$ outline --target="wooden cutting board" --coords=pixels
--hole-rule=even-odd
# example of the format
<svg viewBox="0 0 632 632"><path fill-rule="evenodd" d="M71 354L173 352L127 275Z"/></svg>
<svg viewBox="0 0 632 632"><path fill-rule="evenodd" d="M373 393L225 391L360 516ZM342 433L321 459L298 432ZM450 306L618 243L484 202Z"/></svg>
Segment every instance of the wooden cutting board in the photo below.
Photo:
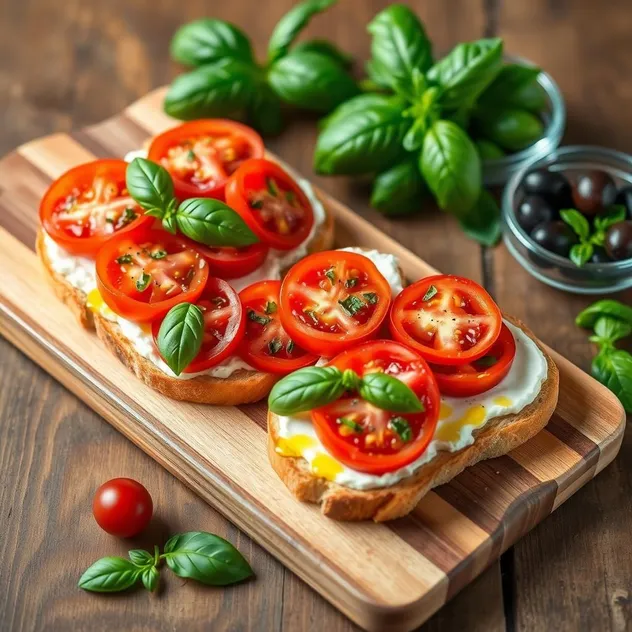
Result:
<svg viewBox="0 0 632 632"><path fill-rule="evenodd" d="M161 112L162 91L155 91L104 123L71 134L57 134L25 144L0 161L0 332L140 447L250 535L358 624L370 630L410 630L423 622L505 550L611 462L622 442L625 416L619 401L604 387L555 352L551 352L559 368L561 387L558 407L547 428L530 441L506 456L479 464L427 495L410 516L387 524L341 524L323 518L316 507L296 502L270 468L266 454L266 408L264 403L232 408L177 403L156 393L132 376L104 349L94 335L81 329L47 286L34 251L38 201L51 181L69 168L97 157L122 157L127 152L141 147L148 137L175 124ZM375 248L397 255L408 278L413 280L435 272L430 266L335 200L319 192L322 201L336 217L336 244Z"/></svg>

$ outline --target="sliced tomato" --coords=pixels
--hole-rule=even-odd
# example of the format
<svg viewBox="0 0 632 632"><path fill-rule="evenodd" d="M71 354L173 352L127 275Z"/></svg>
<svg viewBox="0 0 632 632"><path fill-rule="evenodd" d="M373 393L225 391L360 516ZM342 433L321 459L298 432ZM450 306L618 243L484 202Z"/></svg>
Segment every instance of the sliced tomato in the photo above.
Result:
<svg viewBox="0 0 632 632"><path fill-rule="evenodd" d="M447 395L457 397L467 397L474 396L487 391L497 385L505 378L512 366L516 352L516 345L513 335L507 326L503 323L499 337L487 352L481 357L467 364L455 366L439 365L431 365L441 393Z"/></svg>
<svg viewBox="0 0 632 632"><path fill-rule="evenodd" d="M352 346L376 336L387 314L391 300L391 290L387 281L368 258L359 254L340 251L326 251L305 257L291 268L284 279L281 290L281 319L284 327L299 344L312 353L327 357L331 357Z"/></svg>
<svg viewBox="0 0 632 632"><path fill-rule="evenodd" d="M208 277L208 265L197 250L191 248L185 240L161 230L146 230L122 235L107 242L96 256L96 274L97 286L106 304L119 315L132 321L147 322L162 318L174 306L183 302L194 302L200 297Z"/></svg>
<svg viewBox="0 0 632 632"><path fill-rule="evenodd" d="M237 248L227 247L214 247L206 246L197 242L191 242L192 246L200 252L209 265L209 271L211 275L224 279L233 279L243 277L257 269L264 262L269 251L269 247L260 242L244 247Z"/></svg>
<svg viewBox="0 0 632 632"><path fill-rule="evenodd" d="M208 277L205 287L200 297L195 304L203 311L204 325L204 331L201 348L195 359L184 369L184 373L195 373L214 367L236 352L243 337L245 328L244 314L239 296L226 281L213 277ZM162 319L152 322L152 334L156 343L162 321Z"/></svg>
<svg viewBox="0 0 632 632"><path fill-rule="evenodd" d="M244 337L239 352L240 356L252 366L261 371L280 374L285 374L315 363L319 358L309 353L297 344L288 334L282 325L279 317L280 313L279 299L280 281L262 281L248 286L239 293L245 315L246 324Z"/></svg>
<svg viewBox="0 0 632 632"><path fill-rule="evenodd" d="M48 235L68 252L79 255L94 255L104 243L115 235L137 229L142 226L148 226L154 221L150 216L146 216L127 191L125 177L127 163L121 160L97 160L71 169L58 178L48 189L41 200L39 212L41 224Z"/></svg>
<svg viewBox="0 0 632 632"><path fill-rule="evenodd" d="M409 386L419 398L424 408L424 412L411 414L396 413L383 410L362 399L357 393L349 393L332 404L312 410L311 415L317 435L327 450L339 461L355 470L377 475L396 470L405 466L419 458L427 448L434 434L439 415L440 399L438 387L429 366L419 354L398 342L380 340L366 343L348 350L335 357L329 364L341 370L351 369L361 376L373 372L383 372L398 378Z"/></svg>
<svg viewBox="0 0 632 632"><path fill-rule="evenodd" d="M422 279L404 289L394 300L390 320L391 332L394 338L418 351L429 363L447 365L460 365L469 363L485 355L500 334L502 319L500 310L491 297L480 285L468 279L450 275L438 275Z"/></svg>
<svg viewBox="0 0 632 632"><path fill-rule="evenodd" d="M261 240L276 249L288 250L296 247L308 237L314 222L313 207L303 191L290 175L285 172L278 164L264 159L256 159L245 162L231 177L226 186L226 203L241 215L244 220Z"/></svg>
<svg viewBox="0 0 632 632"><path fill-rule="evenodd" d="M224 190L227 180L246 159L264 157L264 142L256 131L240 123L223 119L207 119L184 123L161 134L154 138L149 148L148 158L166 168L173 178L176 196L181 199L196 197L208 197L225 200Z"/></svg>

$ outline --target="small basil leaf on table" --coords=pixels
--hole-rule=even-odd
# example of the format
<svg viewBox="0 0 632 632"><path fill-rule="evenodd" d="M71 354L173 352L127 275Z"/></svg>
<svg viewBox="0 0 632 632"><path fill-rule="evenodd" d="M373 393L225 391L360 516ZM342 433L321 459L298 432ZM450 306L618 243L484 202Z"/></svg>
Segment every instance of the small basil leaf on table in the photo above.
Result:
<svg viewBox="0 0 632 632"><path fill-rule="evenodd" d="M328 112L345 101L358 94L359 90L355 82L342 66L327 56L320 53L309 51L293 51L282 57L271 66L268 72L268 80L275 93L285 102L298 107L315 111Z"/></svg>
<svg viewBox="0 0 632 632"><path fill-rule="evenodd" d="M128 589L136 583L142 571L131 561L121 557L104 557L93 564L85 571L78 582L78 586L83 589L88 591L105 593L122 591Z"/></svg>
<svg viewBox="0 0 632 632"><path fill-rule="evenodd" d="M219 200L207 198L190 198L180 204L175 213L175 219L178 229L185 235L193 240L209 246L219 246L236 247L245 246L257 243L258 239L238 213Z"/></svg>
<svg viewBox="0 0 632 632"><path fill-rule="evenodd" d="M457 109L466 103L473 104L479 96L495 78L501 69L503 44L501 39L484 39L473 42L459 44L445 57L435 64L428 72L428 79L443 88L442 101L443 106L448 109Z"/></svg>
<svg viewBox="0 0 632 632"><path fill-rule="evenodd" d="M341 373L336 367L306 367L288 375L274 385L270 393L268 400L269 409L273 412L280 415L289 415L310 410L330 403L338 399L345 390Z"/></svg>
<svg viewBox="0 0 632 632"><path fill-rule="evenodd" d="M270 38L268 45L268 59L270 64L286 54L294 41L299 34L307 25L312 17L317 14L324 11L331 6L335 4L336 0L307 0L298 4L285 14L278 22Z"/></svg>
<svg viewBox="0 0 632 632"><path fill-rule="evenodd" d="M421 171L428 186L435 196L438 204L441 208L458 215L467 213L478 200L481 190L481 164L477 151L466 132L453 122L442 120L438 120L428 131L425 137L420 162Z"/></svg>
<svg viewBox="0 0 632 632"><path fill-rule="evenodd" d="M433 62L431 44L420 21L412 10L404 5L393 4L376 15L367 28L372 37L371 51L372 55L372 62L378 68L379 82L386 81L388 85L395 90L412 86L412 76L415 69L422 72L428 71Z"/></svg>
<svg viewBox="0 0 632 632"><path fill-rule="evenodd" d="M514 108L498 108L477 109L475 116L477 126L483 135L508 151L518 151L532 144L542 136L544 129L543 123L538 117L524 109Z"/></svg>
<svg viewBox="0 0 632 632"><path fill-rule="evenodd" d="M358 390L360 395L363 399L376 406L385 410L394 412L407 413L423 412L424 408L423 404L412 390L403 382L392 376L382 373L370 373L363 376Z"/></svg>
<svg viewBox="0 0 632 632"><path fill-rule="evenodd" d="M147 159L137 157L129 163L126 169L126 186L133 199L145 210L147 214L162 218L174 204L174 190L172 178L165 168Z"/></svg>
<svg viewBox="0 0 632 632"><path fill-rule="evenodd" d="M247 108L248 119L256 129L265 135L276 135L282 130L283 123L280 100L267 83L260 83L258 89L252 98Z"/></svg>
<svg viewBox="0 0 632 632"><path fill-rule="evenodd" d="M154 555L145 550L139 549L128 551L128 555L131 561L137 566L141 566L153 565L155 561Z"/></svg>
<svg viewBox="0 0 632 632"><path fill-rule="evenodd" d="M293 49L294 53L301 52L315 52L327 56L344 68L349 69L353 62L353 57L340 49L336 46L327 40L319 39L315 39L298 43Z"/></svg>
<svg viewBox="0 0 632 632"><path fill-rule="evenodd" d="M632 334L632 323L628 323L609 316L601 316L596 321L594 327L595 335L590 337L590 340L599 344L611 345L618 340L628 337Z"/></svg>
<svg viewBox="0 0 632 632"><path fill-rule="evenodd" d="M153 592L156 590L158 584L159 578L159 571L154 565L142 571L141 576L141 580L144 586L148 591Z"/></svg>
<svg viewBox="0 0 632 632"><path fill-rule="evenodd" d="M178 76L172 83L165 97L164 108L168 115L184 120L209 117L222 117L234 115L244 111L251 102L254 95L264 80L261 70L249 62L227 57L220 60L200 67Z"/></svg>
<svg viewBox="0 0 632 632"><path fill-rule="evenodd" d="M172 308L165 317L160 327L157 339L157 345L161 355L169 367L176 375L180 375L185 368L190 364L200 351L204 330L204 320L202 312L199 307L190 303L181 303Z"/></svg>
<svg viewBox="0 0 632 632"><path fill-rule="evenodd" d="M500 70L495 78L479 97L478 104L487 107L496 107L499 105L516 106L531 110L523 101L516 100L515 94L531 84L535 83L541 71L538 67L518 64L505 64ZM544 108L545 103L540 107L536 108L535 111L539 111Z"/></svg>
<svg viewBox="0 0 632 632"><path fill-rule="evenodd" d="M381 171L400 161L406 154L401 143L413 120L403 116L403 104L398 98L392 98L385 103L372 105L360 110L351 112L345 116L335 116L319 135L314 154L314 169L321 174L354 175Z"/></svg>
<svg viewBox="0 0 632 632"><path fill-rule="evenodd" d="M232 584L243 580L254 575L253 571L248 563L238 550L231 544L218 536L204 532L189 532L176 535L169 539L164 548L164 552L162 556L171 570L180 577L194 579L208 585L221 586Z"/></svg>
<svg viewBox="0 0 632 632"><path fill-rule="evenodd" d="M575 321L578 326L585 328L593 328L597 320L602 316L609 316L626 323L632 326L632 307L612 299L603 299L594 303L578 314Z"/></svg>
<svg viewBox="0 0 632 632"><path fill-rule="evenodd" d="M467 236L477 241L481 244L485 246L491 247L497 244L501 236L501 215L499 206L494 197L487 190L482 189L478 199L474 206L467 212L459 216L459 222L462 229Z"/></svg>
<svg viewBox="0 0 632 632"><path fill-rule="evenodd" d="M428 192L415 160L408 159L377 175L374 181L371 198L371 205L376 208L385 215L392 216L409 214L421 209L423 196Z"/></svg>
<svg viewBox="0 0 632 632"><path fill-rule="evenodd" d="M626 351L609 348L604 348L594 359L592 365L592 373L595 378L611 390L620 400L624 408L628 413L632 413L632 355Z"/></svg>
<svg viewBox="0 0 632 632"><path fill-rule="evenodd" d="M569 259L578 267L582 267L589 261L593 254L594 248L591 243L580 243L572 246L569 253Z"/></svg>
<svg viewBox="0 0 632 632"><path fill-rule="evenodd" d="M171 42L170 49L171 57L176 61L186 65L196 66L220 60L226 57L230 57L248 62L254 63L251 45L246 35L238 28L232 24L219 19L203 18L184 25L177 30Z"/></svg>

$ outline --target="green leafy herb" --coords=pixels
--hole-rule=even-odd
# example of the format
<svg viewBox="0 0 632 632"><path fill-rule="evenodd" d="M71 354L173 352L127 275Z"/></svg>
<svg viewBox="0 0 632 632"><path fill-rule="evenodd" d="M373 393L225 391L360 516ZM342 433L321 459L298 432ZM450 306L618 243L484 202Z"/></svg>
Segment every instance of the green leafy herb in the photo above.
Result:
<svg viewBox="0 0 632 632"><path fill-rule="evenodd" d="M193 150L189 150L187 153L187 160L190 162L194 161L196 159L196 155L194 151Z"/></svg>
<svg viewBox="0 0 632 632"><path fill-rule="evenodd" d="M311 319L314 324L317 324L319 321L315 311L312 309L305 309L304 308L303 313Z"/></svg>
<svg viewBox="0 0 632 632"><path fill-rule="evenodd" d="M290 339L286 346L286 351L288 355L291 355L294 349L295 345L294 341Z"/></svg>
<svg viewBox="0 0 632 632"><path fill-rule="evenodd" d="M327 40L317 39L301 42L295 45L293 49L295 53L300 52L314 52L328 57L337 63L342 67L346 69L350 68L353 62L352 56L344 52Z"/></svg>
<svg viewBox="0 0 632 632"><path fill-rule="evenodd" d="M289 415L310 410L317 407L323 406L337 400L345 390L340 370L335 367L317 367L311 366L294 372L285 377L275 384L270 393L268 400L269 409L273 412L280 415Z"/></svg>
<svg viewBox="0 0 632 632"><path fill-rule="evenodd" d="M273 301L267 301L264 310L266 314L271 314L276 312L277 310L277 303Z"/></svg>
<svg viewBox="0 0 632 632"><path fill-rule="evenodd" d="M377 175L374 181L371 197L371 205L387 216L407 215L419 210L422 204L422 200L427 188L415 160L408 159Z"/></svg>
<svg viewBox="0 0 632 632"><path fill-rule="evenodd" d="M273 178L269 177L265 177L266 187L268 191L268 192L271 196L276 197L278 196L278 189L275 182Z"/></svg>
<svg viewBox="0 0 632 632"><path fill-rule="evenodd" d="M140 567L155 564L155 558L152 554L145 550L138 549L128 551L128 555L130 559L135 565Z"/></svg>
<svg viewBox="0 0 632 632"><path fill-rule="evenodd" d="M339 424L351 429L354 433L362 433L363 429L362 425L358 423L351 419L345 417L337 418Z"/></svg>
<svg viewBox="0 0 632 632"><path fill-rule="evenodd" d="M560 215L564 222L568 224L582 240L587 240L590 235L590 225L585 216L578 211L573 209L569 209L565 210L561 210Z"/></svg>
<svg viewBox="0 0 632 632"><path fill-rule="evenodd" d="M498 361L498 358L491 356L484 356L473 363L478 367L483 369L493 367Z"/></svg>
<svg viewBox="0 0 632 632"><path fill-rule="evenodd" d="M119 592L128 589L136 584L142 572L140 568L131 561L121 557L104 557L93 564L84 572L80 579L78 584L80 588L88 591L105 593L110 592Z"/></svg>
<svg viewBox="0 0 632 632"><path fill-rule="evenodd" d="M142 292L146 290L151 280L151 275L143 271L138 279L137 279L135 284L138 291Z"/></svg>
<svg viewBox="0 0 632 632"><path fill-rule="evenodd" d="M142 571L141 575L140 575L143 585L148 591L153 592L155 591L158 585L159 577L159 571L155 566L151 566Z"/></svg>
<svg viewBox="0 0 632 632"><path fill-rule="evenodd" d="M594 218L594 223L596 232L606 233L604 232L613 225L625 220L627 214L625 206L617 204L611 206L603 213L601 213Z"/></svg>
<svg viewBox="0 0 632 632"><path fill-rule="evenodd" d="M167 256L167 252L165 250L159 249L157 250L151 251L149 254L151 258L155 260L159 260L164 258Z"/></svg>
<svg viewBox="0 0 632 632"><path fill-rule="evenodd" d="M334 268L332 267L325 272L325 276L330 280L332 284L334 284L336 280Z"/></svg>
<svg viewBox="0 0 632 632"><path fill-rule="evenodd" d="M252 309L248 309L247 314L248 318L252 321L264 326L268 325L272 320L272 319L266 316L262 316Z"/></svg>
<svg viewBox="0 0 632 632"><path fill-rule="evenodd" d="M408 421L408 420L400 416L392 418L389 422L389 426L400 438L404 443L410 442L412 439L412 430Z"/></svg>
<svg viewBox="0 0 632 632"><path fill-rule="evenodd" d="M432 299L438 292L438 291L436 287L437 286L431 285L429 287L422 298L422 301L428 301Z"/></svg>
<svg viewBox="0 0 632 632"><path fill-rule="evenodd" d="M288 202L290 205L294 205L295 201L296 201L296 197L293 191L286 191L285 193L285 197Z"/></svg>
<svg viewBox="0 0 632 632"><path fill-rule="evenodd" d="M481 95L478 104L487 107L510 106L523 108L537 112L543 110L546 104L546 98L540 88L540 92L544 97L544 102L540 99L537 103L520 98L521 92L526 89L530 90L533 85L538 86L537 79L541 71L538 67L521 64L507 64L501 68L496 77Z"/></svg>
<svg viewBox="0 0 632 632"><path fill-rule="evenodd" d="M176 375L180 375L199 353L202 342L204 330L204 320L202 312L199 307L190 303L181 303L172 308L165 317L160 327L157 339L157 345L161 355L169 367Z"/></svg>
<svg viewBox="0 0 632 632"><path fill-rule="evenodd" d="M632 307L612 299L603 299L594 303L578 314L575 321L578 326L589 329L595 327L596 321L602 316L609 316L632 326Z"/></svg>
<svg viewBox="0 0 632 632"><path fill-rule="evenodd" d="M356 286L358 282L358 278L350 278L345 281L345 288L350 289L348 288L352 288Z"/></svg>
<svg viewBox="0 0 632 632"><path fill-rule="evenodd" d="M123 225L125 225L136 219L138 215L133 208L125 208L123 215L121 219Z"/></svg>
<svg viewBox="0 0 632 632"><path fill-rule="evenodd" d="M363 293L362 295L369 305L370 304L377 304L378 302L378 297L376 293L372 292L367 292L369 293Z"/></svg>
<svg viewBox="0 0 632 632"><path fill-rule="evenodd" d="M501 159L507 155L504 150L496 144L489 140L485 139L477 139L475 145L480 157L482 161L489 160L496 160Z"/></svg>
<svg viewBox="0 0 632 632"><path fill-rule="evenodd" d="M466 235L483 245L490 247L496 245L500 239L502 231L501 228L501 215L499 206L494 198L489 191L482 189L478 199L474 206L468 211L459 217L459 223Z"/></svg>
<svg viewBox="0 0 632 632"><path fill-rule="evenodd" d="M146 214L162 219L165 215L172 211L176 203L174 196L173 180L165 168L144 158L135 158L126 168L126 186L133 199L144 209Z"/></svg>
<svg viewBox="0 0 632 632"><path fill-rule="evenodd" d="M274 338L268 342L268 349L271 355L275 355L277 353L282 349L283 345L279 338Z"/></svg>
<svg viewBox="0 0 632 632"><path fill-rule="evenodd" d="M403 382L392 376L378 372L366 374L362 379L359 388L359 393L362 398L380 408L390 411L404 413L423 412L424 408L423 404L412 390Z"/></svg>
<svg viewBox="0 0 632 632"><path fill-rule="evenodd" d="M589 261L593 254L594 248L591 243L580 243L572 246L569 253L570 260L578 267L582 267L585 263Z"/></svg>
<svg viewBox="0 0 632 632"><path fill-rule="evenodd" d="M620 400L623 406L628 413L632 413L632 355L626 351L614 349L610 347L604 347L594 359L592 365L592 373L595 378L611 390Z"/></svg>
<svg viewBox="0 0 632 632"><path fill-rule="evenodd" d="M346 391L356 391L360 387L361 379L356 372L350 369L344 369L342 376L342 382L344 387Z"/></svg>
<svg viewBox="0 0 632 632"><path fill-rule="evenodd" d="M265 202L261 199L257 200L253 200L250 202L250 206L254 209L259 209L263 208L264 203Z"/></svg>
<svg viewBox="0 0 632 632"><path fill-rule="evenodd" d="M126 254L118 257L115 261L120 265L132 263L133 259L131 255L130 254Z"/></svg>
<svg viewBox="0 0 632 632"><path fill-rule="evenodd" d="M594 335L589 338L591 341L601 345L611 346L617 341L632 335L632 323L628 323L609 316L600 316L595 323L594 328Z"/></svg>
<svg viewBox="0 0 632 632"><path fill-rule="evenodd" d="M540 118L528 111L522 109L496 106L497 108L477 109L475 113L476 126L484 136L506 150L513 151L519 151L531 145L543 136L544 126Z"/></svg>
<svg viewBox="0 0 632 632"><path fill-rule="evenodd" d="M358 297L354 295L350 295L346 298L338 301L338 302L344 310L349 316L353 316L367 305Z"/></svg>

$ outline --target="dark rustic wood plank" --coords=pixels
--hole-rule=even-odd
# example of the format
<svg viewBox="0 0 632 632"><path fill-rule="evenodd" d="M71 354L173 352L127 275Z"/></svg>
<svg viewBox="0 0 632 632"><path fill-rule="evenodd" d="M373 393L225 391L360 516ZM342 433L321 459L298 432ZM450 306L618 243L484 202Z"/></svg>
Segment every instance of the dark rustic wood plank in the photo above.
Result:
<svg viewBox="0 0 632 632"><path fill-rule="evenodd" d="M614 630L628 629L632 618L629 578L632 574L632 556L622 534L628 530L632 515L630 461L632 457L632 443L628 435L617 459L606 470L515 546L514 564L515 612L510 619L516 630L550 629L569 630L585 629ZM626 0L609 2L607 6L587 0L553 3L542 0L526 3L503 2L499 18L499 34L505 39L507 51L530 58L554 76L564 93L568 112L568 124L564 144L598 144L628 151L632 150L632 130L629 124L629 110L632 103L629 80L632 69L629 44L632 33L632 17ZM501 246L494 255L496 296L504 308L529 323L538 336L575 363L588 371L594 350L587 340L587 334L574 326L574 316L594 299L566 294L548 287L529 276ZM632 292L626 292L615 297L628 303L632 302Z"/></svg>

